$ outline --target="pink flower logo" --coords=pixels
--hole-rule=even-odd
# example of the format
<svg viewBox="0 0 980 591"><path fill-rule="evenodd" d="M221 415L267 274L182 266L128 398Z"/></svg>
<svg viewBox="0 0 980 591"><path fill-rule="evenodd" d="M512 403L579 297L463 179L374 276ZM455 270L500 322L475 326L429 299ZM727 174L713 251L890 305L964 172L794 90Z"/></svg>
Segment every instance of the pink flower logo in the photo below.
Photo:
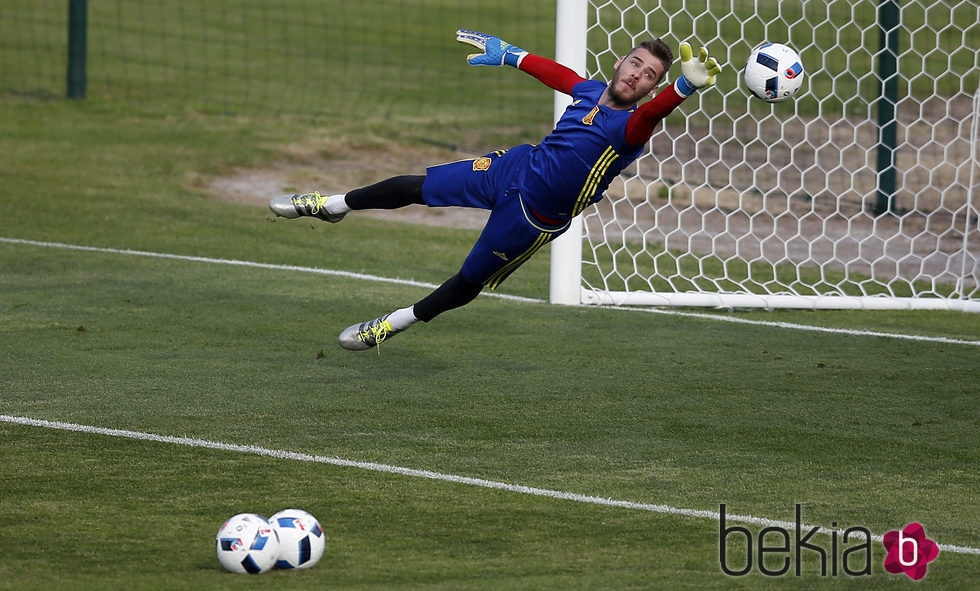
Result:
<svg viewBox="0 0 980 591"><path fill-rule="evenodd" d="M883 537L883 542L887 552L884 564L885 571L893 574L904 573L914 580L921 580L926 574L928 563L936 559L939 553L938 545L926 537L924 529L920 523L913 522L900 531L896 530L887 532Z"/></svg>

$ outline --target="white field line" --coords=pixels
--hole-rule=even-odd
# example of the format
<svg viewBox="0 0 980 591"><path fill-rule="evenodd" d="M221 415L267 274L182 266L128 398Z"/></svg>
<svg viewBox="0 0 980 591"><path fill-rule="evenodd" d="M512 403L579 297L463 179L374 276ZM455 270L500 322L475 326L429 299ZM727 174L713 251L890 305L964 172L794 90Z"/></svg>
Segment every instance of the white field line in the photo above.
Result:
<svg viewBox="0 0 980 591"><path fill-rule="evenodd" d="M249 445L232 444L185 437L176 437L135 431L116 429L6 415L0 415L0 422L36 427L179 445L191 447L251 454L279 459L310 462L398 475L421 478L582 503L718 521L721 514L713 511L678 508L666 505L644 503L600 497L489 480L371 462L366 462L266 448ZM726 521L795 530L796 523L748 515L726 514ZM941 551L962 554L980 555L980 548L943 544L938 544ZM818 532L830 536L834 531L843 537L844 530L820 527ZM801 524L801 531L809 531L819 526ZM871 540L882 543L883 536L873 534Z"/></svg>
<svg viewBox="0 0 980 591"><path fill-rule="evenodd" d="M715 320L725 322L806 331L857 336L864 336L890 338L904 340L974 346L980 346L980 340L967 340L950 338L886 332L813 326L794 323L747 319L735 316L727 316L651 308L621 307L616 309L665 314L676 316Z"/></svg>
<svg viewBox="0 0 980 591"><path fill-rule="evenodd" d="M0 243L15 244L71 250L147 257L285 271L301 272L434 289L439 286L430 283L329 269L265 263L123 249L105 248L0 237ZM908 334L823 327L784 322L777 322L749 319L732 316L724 316L655 308L617 307L602 307L608 309L659 314L785 329L867 337L876 337L959 345L980 346L980 340L968 340ZM549 303L545 300L484 291L480 296L530 303ZM596 306L581 306L592 308Z"/></svg>

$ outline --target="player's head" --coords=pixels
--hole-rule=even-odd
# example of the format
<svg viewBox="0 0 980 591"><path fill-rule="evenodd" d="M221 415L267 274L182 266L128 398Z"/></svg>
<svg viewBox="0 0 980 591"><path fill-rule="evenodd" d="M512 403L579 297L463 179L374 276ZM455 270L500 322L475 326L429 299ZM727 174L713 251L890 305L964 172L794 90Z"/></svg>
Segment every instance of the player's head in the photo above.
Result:
<svg viewBox="0 0 980 591"><path fill-rule="evenodd" d="M634 49L641 48L646 50L653 56L661 61L664 66L663 72L657 82L658 84L663 78L666 73L671 67L674 60L674 56L669 46L661 38L654 38L642 42Z"/></svg>
<svg viewBox="0 0 980 591"><path fill-rule="evenodd" d="M673 53L666 43L658 38L645 41L636 46L625 56L616 61L616 70L609 87L609 94L612 99L623 105L632 105L645 96L653 94L671 66L674 59Z"/></svg>

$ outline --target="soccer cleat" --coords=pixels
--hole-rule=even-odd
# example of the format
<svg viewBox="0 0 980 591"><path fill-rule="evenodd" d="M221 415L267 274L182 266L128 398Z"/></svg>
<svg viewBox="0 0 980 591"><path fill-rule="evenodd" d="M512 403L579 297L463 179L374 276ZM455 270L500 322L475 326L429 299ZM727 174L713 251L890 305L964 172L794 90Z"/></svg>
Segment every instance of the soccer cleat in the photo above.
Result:
<svg viewBox="0 0 980 591"><path fill-rule="evenodd" d="M341 347L350 350L366 350L376 346L390 338L402 330L395 330L387 320L388 314L368 322L353 325L344 330L339 336L338 340Z"/></svg>
<svg viewBox="0 0 980 591"><path fill-rule="evenodd" d="M325 207L328 196L322 195L317 191L310 193L279 196L270 200L269 207L278 216L290 219L306 216L314 217L332 223L340 222L347 213L333 214L329 213Z"/></svg>

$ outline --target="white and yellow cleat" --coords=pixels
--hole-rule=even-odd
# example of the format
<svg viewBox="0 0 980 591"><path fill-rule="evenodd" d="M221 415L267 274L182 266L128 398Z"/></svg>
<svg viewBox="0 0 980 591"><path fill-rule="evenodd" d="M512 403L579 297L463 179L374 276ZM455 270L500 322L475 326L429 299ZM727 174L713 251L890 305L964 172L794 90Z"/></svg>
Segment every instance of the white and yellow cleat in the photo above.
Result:
<svg viewBox="0 0 980 591"><path fill-rule="evenodd" d="M317 191L310 193L279 196L270 200L269 205L270 209L278 216L289 219L293 219L304 216L317 218L332 223L340 222L347 213L330 213L326 207L329 196L322 195Z"/></svg>
<svg viewBox="0 0 980 591"><path fill-rule="evenodd" d="M353 325L344 330L339 336L338 340L341 347L350 350L366 350L379 345L401 331L394 329L387 319L388 314L368 322Z"/></svg>

